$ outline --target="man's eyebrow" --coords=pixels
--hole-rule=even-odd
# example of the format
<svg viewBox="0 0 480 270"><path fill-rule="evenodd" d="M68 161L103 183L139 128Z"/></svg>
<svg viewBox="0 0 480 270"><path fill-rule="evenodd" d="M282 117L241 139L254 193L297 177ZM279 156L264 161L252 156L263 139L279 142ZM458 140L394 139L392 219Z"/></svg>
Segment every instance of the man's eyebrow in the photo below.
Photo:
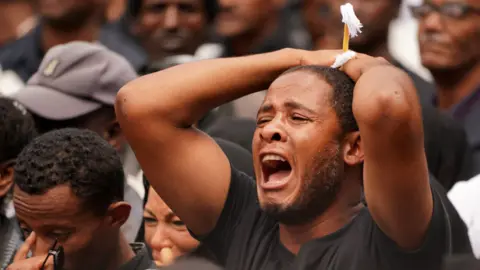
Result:
<svg viewBox="0 0 480 270"><path fill-rule="evenodd" d="M316 114L317 113L313 110L307 107L306 106L292 100L289 100L284 103L284 106L290 109L295 109L304 110L312 114Z"/></svg>
<svg viewBox="0 0 480 270"><path fill-rule="evenodd" d="M258 111L257 116L262 113L264 113L269 112L273 110L273 105L271 104L265 104L261 106Z"/></svg>
<svg viewBox="0 0 480 270"><path fill-rule="evenodd" d="M156 216L153 212L153 211L147 208L146 208L143 210L152 216L156 218Z"/></svg>

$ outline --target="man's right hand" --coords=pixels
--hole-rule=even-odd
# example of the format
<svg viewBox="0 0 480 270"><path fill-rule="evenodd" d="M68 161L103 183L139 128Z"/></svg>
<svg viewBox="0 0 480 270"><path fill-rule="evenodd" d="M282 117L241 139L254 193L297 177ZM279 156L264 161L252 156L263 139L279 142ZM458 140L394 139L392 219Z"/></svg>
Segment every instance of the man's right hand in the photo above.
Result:
<svg viewBox="0 0 480 270"><path fill-rule="evenodd" d="M32 249L35 244L36 236L34 232L32 232L21 247L20 247L15 256L12 264L7 267L7 270L42 270L40 269L49 270L54 270L53 258L50 256L42 269L43 264L47 255L47 254L40 255L28 258L28 254Z"/></svg>

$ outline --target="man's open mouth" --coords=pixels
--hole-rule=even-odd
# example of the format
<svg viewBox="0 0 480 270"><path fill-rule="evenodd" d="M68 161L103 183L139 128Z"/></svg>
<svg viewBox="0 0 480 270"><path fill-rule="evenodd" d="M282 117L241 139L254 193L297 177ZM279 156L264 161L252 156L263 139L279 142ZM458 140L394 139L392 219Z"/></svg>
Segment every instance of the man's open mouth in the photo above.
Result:
<svg viewBox="0 0 480 270"><path fill-rule="evenodd" d="M284 157L277 154L266 154L261 158L263 178L262 187L268 189L275 189L280 188L287 184L290 175L292 171L292 168L289 161Z"/></svg>

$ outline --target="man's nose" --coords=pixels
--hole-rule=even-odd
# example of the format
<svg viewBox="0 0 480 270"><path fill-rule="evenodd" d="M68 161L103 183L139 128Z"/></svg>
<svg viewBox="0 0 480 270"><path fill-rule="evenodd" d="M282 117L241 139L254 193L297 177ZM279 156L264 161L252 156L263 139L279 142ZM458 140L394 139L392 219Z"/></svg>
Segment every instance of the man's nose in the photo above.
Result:
<svg viewBox="0 0 480 270"><path fill-rule="evenodd" d="M35 256L44 255L42 254L47 254L49 250L52 246L54 242L54 240L39 235L38 234L35 243L35 245L32 251Z"/></svg>
<svg viewBox="0 0 480 270"><path fill-rule="evenodd" d="M426 14L421 20L422 25L423 23L423 28L427 31L434 32L438 32L442 30L442 16L439 12L435 12L433 11L428 14Z"/></svg>
<svg viewBox="0 0 480 270"><path fill-rule="evenodd" d="M172 247L172 243L169 236L167 227L166 226L161 225L157 226L155 232L152 237L151 241L151 248L155 250L160 250L166 247Z"/></svg>
<svg viewBox="0 0 480 270"><path fill-rule="evenodd" d="M165 15L164 27L169 30L172 30L178 28L179 22L179 16L180 16L179 12L178 7L174 5L169 5L171 6L167 7Z"/></svg>
<svg viewBox="0 0 480 270"><path fill-rule="evenodd" d="M261 138L266 141L270 143L275 141L284 142L288 139L287 138L286 133L281 122L281 120L278 116L265 125L262 129L260 133Z"/></svg>

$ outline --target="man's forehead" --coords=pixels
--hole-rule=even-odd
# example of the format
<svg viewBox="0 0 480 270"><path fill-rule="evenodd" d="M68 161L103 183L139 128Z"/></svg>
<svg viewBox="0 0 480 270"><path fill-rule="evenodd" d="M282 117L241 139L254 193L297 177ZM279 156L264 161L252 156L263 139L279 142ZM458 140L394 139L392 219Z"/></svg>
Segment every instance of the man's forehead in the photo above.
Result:
<svg viewBox="0 0 480 270"><path fill-rule="evenodd" d="M14 200L13 200L16 212L19 217L44 219L59 217L73 217L79 214L82 208L80 200L74 195L71 189L68 185L62 185L53 188L42 194L33 195L23 191L17 186L14 187Z"/></svg>
<svg viewBox="0 0 480 270"><path fill-rule="evenodd" d="M287 100L294 100L305 105L316 106L320 102L324 103L325 101L330 100L332 88L328 83L319 76L311 73L312 72L296 71L291 73L285 74L276 79L270 86L267 92L264 103L271 102L279 102L283 103Z"/></svg>

